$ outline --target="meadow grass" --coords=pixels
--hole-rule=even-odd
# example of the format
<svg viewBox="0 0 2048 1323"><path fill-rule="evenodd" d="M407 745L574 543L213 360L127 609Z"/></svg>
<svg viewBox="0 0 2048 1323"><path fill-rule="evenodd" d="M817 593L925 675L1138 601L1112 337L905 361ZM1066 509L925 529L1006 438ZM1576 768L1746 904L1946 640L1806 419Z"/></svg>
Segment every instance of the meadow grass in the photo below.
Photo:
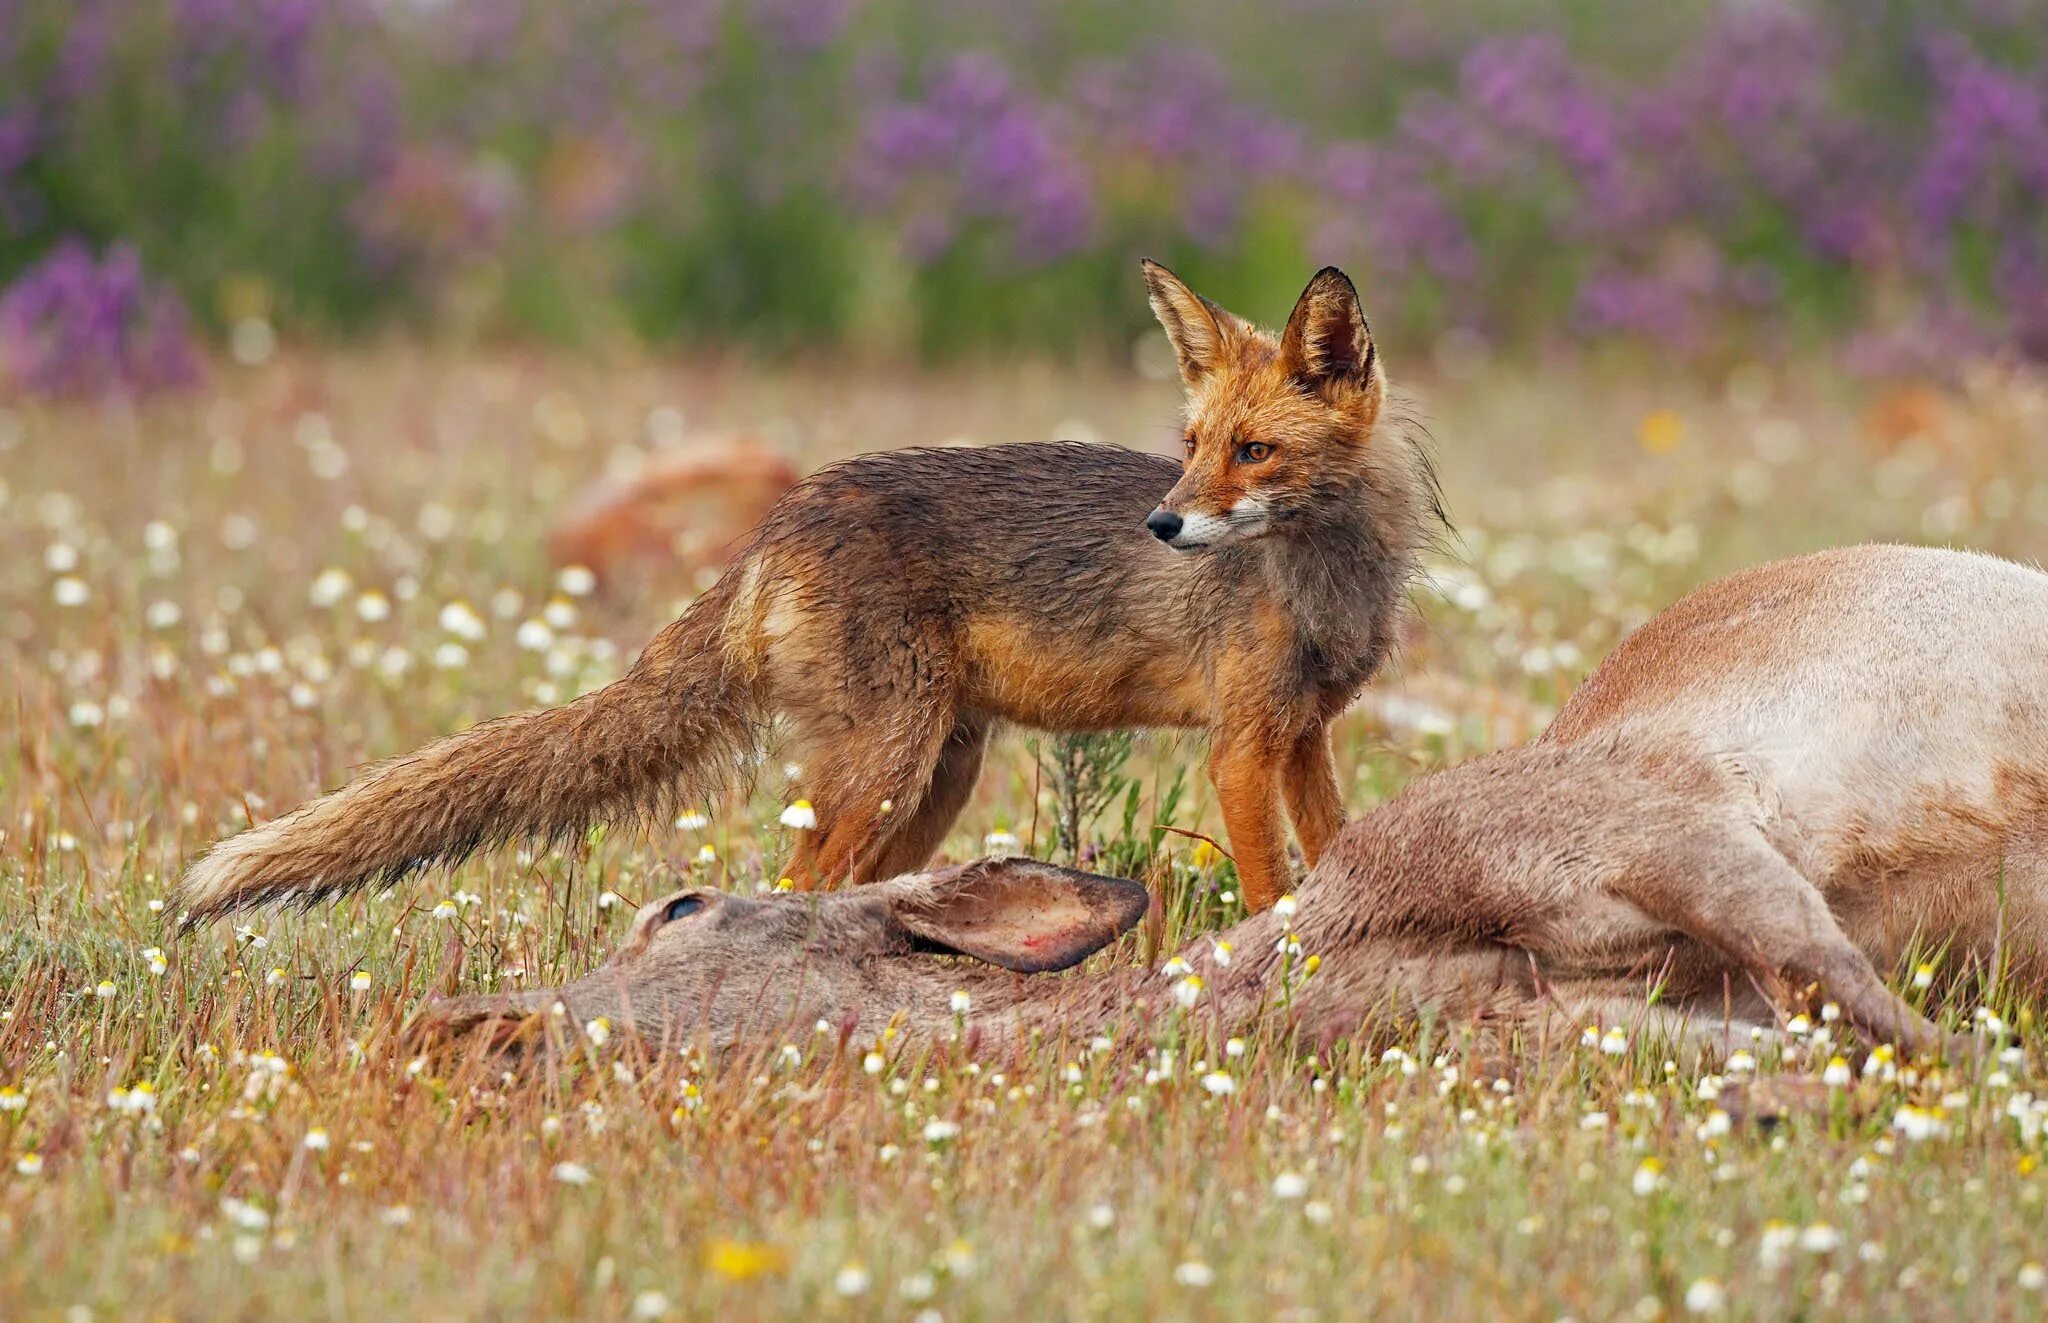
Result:
<svg viewBox="0 0 2048 1323"><path fill-rule="evenodd" d="M1280 1041L1036 1045L991 1062L800 1026L738 1059L654 1058L620 1035L526 1077L414 1056L399 1031L428 995L557 981L601 960L637 904L688 876L748 890L773 879L790 841L776 814L804 777L771 755L748 803L711 805L658 833L597 832L567 852L499 851L400 890L303 915L261 912L178 940L160 908L181 863L214 839L337 783L352 767L501 711L562 699L613 676L692 584L597 599L543 564L538 534L573 485L681 428L772 425L807 462L898 444L1087 435L1148 447L1171 443L1174 391L1160 381L1023 368L915 376L638 360L608 364L395 349L278 360L177 401L0 410L0 1312L10 1317L992 1317L1731 1316L2018 1317L2048 1301L2040 1157L2047 1030L1999 989L1959 989L1939 1009L1958 1021L1991 1003L2005 1049L1971 1072L1923 1073L1883 1062L1831 1085L1829 1042L1701 1076L1622 1027L1511 1055L1440 1025L1315 1059ZM1432 559L1399 665L1340 727L1354 813L1426 769L1532 735L1625 630L1706 577L1752 560L1865 537L1950 541L2036 558L2048 551L2048 398L2038 381L1985 372L1954 393L1857 386L1821 370L1749 363L1709 377L1665 378L1629 363L1444 376L1424 393L1458 530ZM1006 739L946 850L967 858L1000 832L1050 854L1058 814L1021 739ZM1155 866L1169 892L1167 943L1236 915L1228 865L1191 835L1165 833ZM1200 761L1191 739L1148 736L1135 746L1145 839L1175 774ZM1754 1074L1809 1085L1819 1101L1766 1128L1723 1110ZM1191 775L1170 825L1221 839L1208 786ZM1115 810L1094 826L1098 846L1129 849ZM1136 937L1101 958L1156 958Z"/></svg>

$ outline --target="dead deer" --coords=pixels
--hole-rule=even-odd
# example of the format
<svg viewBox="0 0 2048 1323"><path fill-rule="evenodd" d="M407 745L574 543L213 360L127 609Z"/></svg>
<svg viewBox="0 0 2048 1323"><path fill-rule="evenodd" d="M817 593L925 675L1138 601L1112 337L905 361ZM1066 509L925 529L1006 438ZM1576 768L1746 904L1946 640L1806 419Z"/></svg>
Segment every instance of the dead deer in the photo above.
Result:
<svg viewBox="0 0 2048 1323"><path fill-rule="evenodd" d="M435 1002L422 1018L430 1032L539 1023L558 1005L577 1024L603 1016L644 1036L734 1045L819 1021L940 1037L964 1015L984 1041L1034 1028L1083 1037L1187 1001L1234 1033L1279 1010L1316 1042L1349 1036L1380 1011L1423 1012L1514 1027L1561 1014L1570 1025L1632 1023L1704 1047L1742 1040L1810 997L1832 1002L1861 1035L1918 1052L1958 1047L1878 976L1915 948L1944 949L1949 967L2001 961L2008 976L2038 976L2048 927L2048 575L1991 557L1941 550L1867 545L1761 566L1696 591L1638 630L1593 674L1539 740L1426 777L1345 828L1288 904L1186 945L1165 974L1128 965L1062 979L1040 975L1075 965L1135 925L1148 906L1143 886L1024 860L989 860L907 876L841 894L746 897L690 888L643 907L624 946L595 973L560 988Z"/></svg>
<svg viewBox="0 0 2048 1323"><path fill-rule="evenodd" d="M581 565L594 573L601 588L615 587L622 580L644 579L679 586L693 586L699 573L724 568L749 533L800 476L791 460L756 435L702 437L687 446L653 455L631 478L600 477L577 493L548 537L549 559L558 567Z"/></svg>

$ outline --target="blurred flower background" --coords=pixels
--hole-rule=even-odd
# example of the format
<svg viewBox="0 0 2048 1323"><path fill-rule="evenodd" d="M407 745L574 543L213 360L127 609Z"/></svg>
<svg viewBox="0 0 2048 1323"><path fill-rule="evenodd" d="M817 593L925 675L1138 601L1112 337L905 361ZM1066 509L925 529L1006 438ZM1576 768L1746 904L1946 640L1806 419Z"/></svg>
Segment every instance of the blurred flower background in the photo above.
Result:
<svg viewBox="0 0 2048 1323"><path fill-rule="evenodd" d="M1621 339L1706 359L1824 345L1872 375L1925 370L1970 354L2048 355L2048 10L2042 0L1678 0L1664 5L1340 0L941 3L897 0L0 0L0 364L17 387L44 393L175 385L198 374L201 343L256 357L277 337L326 340L401 328L492 340L859 348L899 356L1010 350L1121 354L1145 325L1131 264L1141 252L1167 260L1223 302L1264 303L1325 261L1359 276L1378 323L1453 346L1545 352Z"/></svg>

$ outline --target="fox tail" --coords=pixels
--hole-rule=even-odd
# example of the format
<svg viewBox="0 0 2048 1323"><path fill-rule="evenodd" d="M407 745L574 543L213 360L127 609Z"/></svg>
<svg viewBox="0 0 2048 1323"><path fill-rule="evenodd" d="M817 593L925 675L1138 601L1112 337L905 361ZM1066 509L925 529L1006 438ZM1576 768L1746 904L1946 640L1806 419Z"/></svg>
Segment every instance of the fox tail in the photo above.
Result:
<svg viewBox="0 0 2048 1323"><path fill-rule="evenodd" d="M722 640L732 594L722 582L655 638L625 677L563 706L490 720L361 773L341 789L215 845L187 870L170 907L186 928L254 905L288 900L310 904L372 885L390 885L434 864L454 864L478 849L518 839L560 840L597 823L645 815L714 794L729 782L739 756L753 746L760 721L753 686L728 656Z"/></svg>

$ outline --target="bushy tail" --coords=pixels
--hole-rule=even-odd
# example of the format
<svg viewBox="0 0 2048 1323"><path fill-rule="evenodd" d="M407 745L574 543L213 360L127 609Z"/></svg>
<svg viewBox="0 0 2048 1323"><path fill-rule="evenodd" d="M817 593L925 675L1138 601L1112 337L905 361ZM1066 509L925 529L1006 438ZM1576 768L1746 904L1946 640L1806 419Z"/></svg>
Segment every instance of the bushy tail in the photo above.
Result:
<svg viewBox="0 0 2048 1323"><path fill-rule="evenodd" d="M341 789L217 844L187 870L171 908L187 927L256 904L290 899L308 904L374 884L390 884L431 865L457 862L479 848L519 839L561 839L596 823L672 808L677 802L704 798L723 788L755 734L757 714L751 685L730 665L721 638L730 595L721 583L652 641L629 673L617 681L561 707L491 720L367 771Z"/></svg>

